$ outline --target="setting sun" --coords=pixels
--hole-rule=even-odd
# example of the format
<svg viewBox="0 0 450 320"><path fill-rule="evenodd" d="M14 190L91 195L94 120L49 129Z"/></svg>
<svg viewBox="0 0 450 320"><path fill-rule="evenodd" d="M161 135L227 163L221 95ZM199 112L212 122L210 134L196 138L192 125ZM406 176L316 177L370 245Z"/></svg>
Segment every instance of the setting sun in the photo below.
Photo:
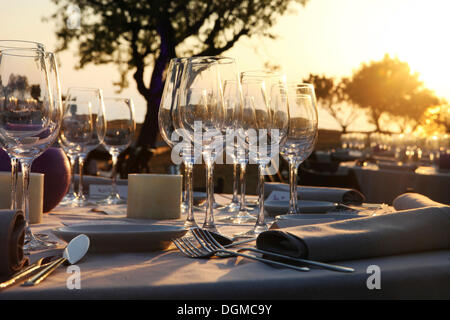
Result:
<svg viewBox="0 0 450 320"><path fill-rule="evenodd" d="M412 70L419 73L421 79L428 88L435 90L437 94L443 95L448 97L450 93L450 83L448 77L450 70L450 63L448 63L450 48L450 42L443 37L448 29L450 31L450 21L448 18L448 12L450 12L450 3L445 1L406 1L406 5L396 1L392 3L393 9L385 19L386 23L383 33L386 35L386 47L390 48L390 52L409 64Z"/></svg>

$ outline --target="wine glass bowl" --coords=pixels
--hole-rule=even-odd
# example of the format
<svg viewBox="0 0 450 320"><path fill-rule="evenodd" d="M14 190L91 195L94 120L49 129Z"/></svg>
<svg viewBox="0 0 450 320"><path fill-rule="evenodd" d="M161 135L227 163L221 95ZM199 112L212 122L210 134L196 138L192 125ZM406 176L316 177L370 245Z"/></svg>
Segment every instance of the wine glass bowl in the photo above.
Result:
<svg viewBox="0 0 450 320"><path fill-rule="evenodd" d="M297 214L297 185L298 167L312 152L317 141L318 133L318 119L316 101L313 85L305 83L298 83L295 82L287 84L287 91L289 115L289 128L286 140L282 146L281 151L282 156L289 164L290 201L288 214Z"/></svg>
<svg viewBox="0 0 450 320"><path fill-rule="evenodd" d="M106 125L105 132L102 142L105 147L112 157L112 162L113 166L112 171L112 184L111 191L108 197L99 202L103 204L122 204L127 202L121 198L117 190L116 180L117 178L117 164L120 153L126 149L131 144L135 131L134 105L131 99L125 98L119 98L113 97L104 99L105 105L105 112L104 116Z"/></svg>
<svg viewBox="0 0 450 320"><path fill-rule="evenodd" d="M56 66L53 55L48 55L42 50L34 48L18 48L0 50L0 138L2 145L9 153L20 161L23 174L23 199L22 203L26 218L26 227L24 251L28 252L54 246L54 244L36 238L31 231L28 223L29 219L29 177L33 160L41 154L53 144L59 133L62 117L62 113L60 100L59 79L56 71L48 68L47 64L52 63Z"/></svg>
<svg viewBox="0 0 450 320"><path fill-rule="evenodd" d="M84 108L82 109L90 108L92 128L90 137L87 141L83 141L80 145L80 151L78 157L79 163L79 176L77 197L73 200L73 206L83 207L84 206L95 203L89 201L84 194L83 181L83 176L84 166L88 153L98 147L101 143L105 135L106 126L105 119L105 110L102 90L97 88L81 87L70 87L67 91L65 102L65 110L67 113L67 108Z"/></svg>

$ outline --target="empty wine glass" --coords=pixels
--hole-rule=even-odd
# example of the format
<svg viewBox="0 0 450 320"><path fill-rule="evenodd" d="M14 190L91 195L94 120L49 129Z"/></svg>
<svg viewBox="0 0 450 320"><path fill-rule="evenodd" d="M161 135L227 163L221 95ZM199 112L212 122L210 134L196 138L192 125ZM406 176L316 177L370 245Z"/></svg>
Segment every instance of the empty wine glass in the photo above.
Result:
<svg viewBox="0 0 450 320"><path fill-rule="evenodd" d="M75 173L76 165L78 161L78 155L81 149L77 148L74 148L65 144L61 137L60 137L58 141L59 145L63 149L69 160L71 168L71 177L69 189L67 193L58 205L63 206L71 206L73 202L77 195L75 191Z"/></svg>
<svg viewBox="0 0 450 320"><path fill-rule="evenodd" d="M10 158L11 168L11 209L14 210L18 209L17 204L17 187L18 175L20 164L17 158L5 150L8 154ZM20 40L0 40L0 51L6 49L21 49L19 48L28 49L37 49L45 52L45 48L42 43Z"/></svg>
<svg viewBox="0 0 450 320"><path fill-rule="evenodd" d="M88 101L70 101L66 100L64 110L61 128L60 137L61 144L70 157L72 165L72 170L74 169L76 158L78 161L79 154L92 138L93 130L93 123L91 107L91 103ZM76 194L67 205L76 207L79 194ZM73 175L71 184L73 182Z"/></svg>
<svg viewBox="0 0 450 320"><path fill-rule="evenodd" d="M60 102L60 97L54 96L60 93L59 88L52 88L51 84L59 86L58 80L50 80L46 60L46 53L38 49L5 49L0 52L0 107L0 139L4 147L15 157L19 160L22 168L23 188L23 198L22 203L26 218L26 226L24 251L28 253L34 250L38 250L54 246L54 244L35 238L29 226L29 183L32 161L50 147L54 142L58 135L61 123L62 112Z"/></svg>
<svg viewBox="0 0 450 320"><path fill-rule="evenodd" d="M105 107L105 119L106 127L103 144L110 154L112 158L112 180L111 191L108 197L99 202L103 204L121 204L126 203L126 200L122 199L117 191L116 181L117 179L117 163L120 153L126 149L131 144L135 131L134 105L131 99L127 98L109 97L104 99Z"/></svg>
<svg viewBox="0 0 450 320"><path fill-rule="evenodd" d="M186 220L184 226L188 228L198 227L194 217L193 202L193 166L195 161L191 139L186 137L184 141L179 142L179 138L183 138L183 133L181 129L181 124L179 120L178 113L180 87L183 70L188 58L175 58L170 61L160 105L158 116L158 120L161 136L171 148L176 148L181 156L185 169L184 184L185 182L184 205L184 210L187 214Z"/></svg>
<svg viewBox="0 0 450 320"><path fill-rule="evenodd" d="M227 159L226 164L229 158L233 163L233 189L231 202L226 206L218 209L222 212L229 213L236 213L239 209L239 205L238 190L239 186L238 167L238 163L235 150L236 150L236 141L234 133L236 125L234 114L237 108L238 110L242 103L242 95L239 78L239 73L235 59L228 57L215 57L218 63L218 70L220 75L221 85L223 91L224 127L229 132L226 132L227 141L224 141L225 143ZM226 220L234 218L232 216L223 218Z"/></svg>
<svg viewBox="0 0 450 320"><path fill-rule="evenodd" d="M91 201L84 195L83 180L83 174L84 166L88 153L98 147L101 143L104 137L106 127L104 114L105 112L102 90L97 88L79 87L72 87L67 89L67 94L65 104L75 109L79 104L81 108L85 108L88 104L90 107L92 122L92 133L87 143L83 139L82 143L82 147L79 154L79 170L78 191L76 199L74 199L73 205L80 207L95 203Z"/></svg>
<svg viewBox="0 0 450 320"><path fill-rule="evenodd" d="M289 114L289 128L286 141L281 148L281 155L289 164L290 200L288 214L297 214L297 184L298 168L301 163L310 155L313 150L317 140L318 124L318 120L315 94L313 85L304 83L295 83L287 83L288 106Z"/></svg>
<svg viewBox="0 0 450 320"><path fill-rule="evenodd" d="M207 174L207 199L205 221L202 227L207 230L217 232L213 213L214 205L214 192L213 173L214 163L217 157L222 154L223 148L223 134L224 116L222 92L218 69L218 63L216 59L209 57L197 57L189 59L184 68L181 85L179 111L182 128L189 132L188 136L193 139L194 147L201 147L201 151L206 164ZM195 134L196 132L202 134L200 136Z"/></svg>
<svg viewBox="0 0 450 320"><path fill-rule="evenodd" d="M244 99L243 110L243 115L241 119L244 124L240 127L248 129L240 140L244 145L243 149L248 149L249 153L249 159L258 164L258 173L259 177L258 186L258 213L256 222L252 230L235 235L238 237L253 237L264 231L269 230L265 221L264 202L264 186L266 170L273 157L278 156L279 148L285 141L289 122L289 115L287 105L287 98L286 87L284 76L273 73L265 72L244 72L241 77L243 95Z"/></svg>

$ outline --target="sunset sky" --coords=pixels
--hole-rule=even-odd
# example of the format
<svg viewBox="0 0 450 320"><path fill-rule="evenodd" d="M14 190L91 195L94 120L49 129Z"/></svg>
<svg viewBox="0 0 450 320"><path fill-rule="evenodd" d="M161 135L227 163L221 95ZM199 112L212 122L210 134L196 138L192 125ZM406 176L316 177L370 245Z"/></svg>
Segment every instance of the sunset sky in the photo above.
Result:
<svg viewBox="0 0 450 320"><path fill-rule="evenodd" d="M292 11L281 18L273 30L279 37L275 40L256 38L252 39L242 38L235 47L225 54L237 58L241 71L261 68L265 62L280 65L287 75L288 79L302 79L310 73L317 73L335 77L349 76L364 62L381 59L387 53L409 63L412 70L420 73L420 79L439 96L450 100L450 42L447 36L450 29L450 21L447 17L450 11L450 2L441 0L310 0L306 7L294 6ZM17 39L38 41L44 43L49 51L55 47L55 39L53 22L43 22L42 18L49 15L55 11L55 7L50 0L16 0L0 2L0 39ZM70 86L93 86L103 88L105 95L114 95L114 87L111 82L118 80L117 68L113 65L99 66L89 66L82 70L74 70L76 50L72 50L59 54L61 79L63 92ZM142 121L145 114L145 100L138 94L132 79L131 86L120 95L133 98L135 102L137 120ZM320 128L338 128L334 121L321 111L319 124ZM370 129L362 117L351 129L359 130Z"/></svg>

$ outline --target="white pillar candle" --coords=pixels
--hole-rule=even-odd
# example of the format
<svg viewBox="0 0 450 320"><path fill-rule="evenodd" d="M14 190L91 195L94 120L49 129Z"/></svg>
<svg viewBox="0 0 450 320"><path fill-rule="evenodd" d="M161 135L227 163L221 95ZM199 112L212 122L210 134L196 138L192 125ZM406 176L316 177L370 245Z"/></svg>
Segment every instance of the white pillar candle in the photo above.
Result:
<svg viewBox="0 0 450 320"><path fill-rule="evenodd" d="M180 212L182 192L182 175L155 174L128 174L127 217L141 219L180 219Z"/></svg>
<svg viewBox="0 0 450 320"><path fill-rule="evenodd" d="M42 222L43 210L44 182L44 174L38 173L30 173L30 180L29 190L30 198L30 205L29 224L35 224ZM11 172L0 172L0 209L11 209ZM18 209L22 209L22 173L19 172L16 198L18 202Z"/></svg>

